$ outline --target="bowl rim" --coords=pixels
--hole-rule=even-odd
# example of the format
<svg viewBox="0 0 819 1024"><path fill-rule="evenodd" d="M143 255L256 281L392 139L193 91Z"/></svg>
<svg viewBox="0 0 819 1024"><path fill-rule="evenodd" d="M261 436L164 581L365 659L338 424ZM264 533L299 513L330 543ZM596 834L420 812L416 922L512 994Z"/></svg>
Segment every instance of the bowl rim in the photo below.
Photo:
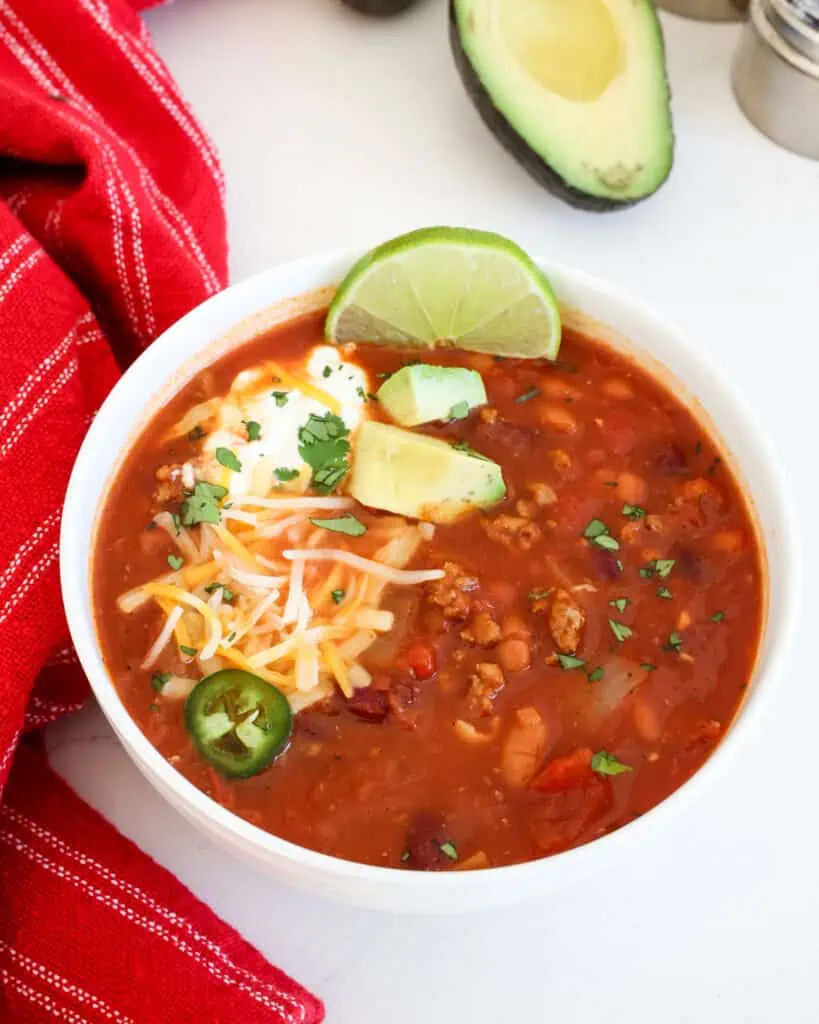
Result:
<svg viewBox="0 0 819 1024"><path fill-rule="evenodd" d="M174 376L220 341L221 333L191 351L170 373L162 370L162 353L173 345L176 336L199 328L208 311L255 292L275 275L313 272L315 289L326 286L327 267L353 263L360 251L340 249L275 264L211 296L170 326L135 360L106 397L84 439L74 464L66 494L60 534L60 568L62 596L71 638L96 700L127 752L146 770L152 787L181 812L180 804L199 823L203 819L218 832L255 852L314 871L337 882L354 881L400 887L410 898L413 891L476 892L488 880L518 890L547 872L575 876L588 863L635 841L695 802L703 787L719 775L758 725L774 689L770 679L777 674L795 635L801 580L800 543L792 496L768 434L759 426L747 399L707 350L641 300L604 281L561 262L532 257L545 272L600 297L657 329L716 382L765 471L774 481L777 518L782 527L779 575L785 580L777 612L778 628L770 646L767 665L760 674L759 658L771 621L764 622L754 674L759 673L720 743L703 765L684 783L640 817L579 847L530 861L472 871L424 872L360 863L311 850L259 828L222 806L186 779L155 749L124 706L105 668L97 642L93 614L86 614L86 593L90 583L71 571L72 542L88 513L82 487L87 467L105 445L105 421L114 415L122 397L133 388L146 392L139 375L163 382L153 389L162 392ZM106 477L109 482L135 438L132 424L127 442L114 453ZM261 306L248 309L236 319L235 324L265 309ZM96 507L105 493L104 487L94 502Z"/></svg>

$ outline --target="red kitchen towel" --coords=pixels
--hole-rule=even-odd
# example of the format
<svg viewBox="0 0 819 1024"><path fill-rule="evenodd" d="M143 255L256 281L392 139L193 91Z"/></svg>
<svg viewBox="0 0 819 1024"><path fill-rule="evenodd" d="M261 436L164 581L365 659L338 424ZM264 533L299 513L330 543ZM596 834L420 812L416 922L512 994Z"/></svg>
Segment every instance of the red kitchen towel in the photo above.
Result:
<svg viewBox="0 0 819 1024"><path fill-rule="evenodd" d="M170 876L83 804L49 769L34 730L81 705L88 690L69 642L60 600L57 561L61 506L72 462L93 414L123 368L167 326L226 282L223 181L214 149L195 121L156 54L134 9L126 0L0 0L0 493L4 498L0 542L0 1021L135 1022L317 1022L324 1018L320 1002L267 962Z"/></svg>

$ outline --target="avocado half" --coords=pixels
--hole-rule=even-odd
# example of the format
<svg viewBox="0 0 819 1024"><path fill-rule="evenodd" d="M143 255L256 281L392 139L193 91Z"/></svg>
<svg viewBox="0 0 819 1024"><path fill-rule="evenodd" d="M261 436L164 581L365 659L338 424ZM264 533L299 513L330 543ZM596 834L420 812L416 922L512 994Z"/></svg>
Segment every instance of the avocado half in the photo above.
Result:
<svg viewBox="0 0 819 1024"><path fill-rule="evenodd" d="M626 208L655 193L668 177L673 163L674 139L662 32L652 0L450 0L450 43L459 74L475 107L496 138L539 183L574 207L601 212Z"/></svg>

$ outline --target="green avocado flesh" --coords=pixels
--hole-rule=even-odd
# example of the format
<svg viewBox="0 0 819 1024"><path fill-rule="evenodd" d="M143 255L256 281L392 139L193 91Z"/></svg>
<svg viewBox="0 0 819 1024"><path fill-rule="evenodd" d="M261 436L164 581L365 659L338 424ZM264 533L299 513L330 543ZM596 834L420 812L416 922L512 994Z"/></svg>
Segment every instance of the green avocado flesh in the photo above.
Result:
<svg viewBox="0 0 819 1024"><path fill-rule="evenodd" d="M380 422L366 420L359 429L348 493L364 505L401 515L441 524L454 522L473 509L490 507L502 499L506 491L500 466L477 453L456 448L444 441Z"/></svg>
<svg viewBox="0 0 819 1024"><path fill-rule="evenodd" d="M576 206L604 211L630 205L656 192L671 171L674 144L662 33L652 0L451 0L451 43L461 77L479 113L502 144L546 187Z"/></svg>
<svg viewBox="0 0 819 1024"><path fill-rule="evenodd" d="M391 419L403 426L414 426L438 420L462 419L473 409L488 402L482 378L478 372L460 367L445 367L423 364L416 364L404 367L391 375L378 390L377 398Z"/></svg>

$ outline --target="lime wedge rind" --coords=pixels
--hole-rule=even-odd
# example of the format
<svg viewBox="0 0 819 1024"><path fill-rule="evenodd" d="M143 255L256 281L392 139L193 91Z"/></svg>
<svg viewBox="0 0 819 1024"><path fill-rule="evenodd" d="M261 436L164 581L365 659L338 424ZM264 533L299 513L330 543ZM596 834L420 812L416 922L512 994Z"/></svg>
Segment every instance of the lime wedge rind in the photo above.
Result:
<svg viewBox="0 0 819 1024"><path fill-rule="evenodd" d="M326 336L330 342L364 341L431 347L440 345L523 358L555 358L560 345L561 328L558 304L547 277L518 245L494 233L454 227L423 228L384 243L357 261L340 285L327 315Z"/></svg>

